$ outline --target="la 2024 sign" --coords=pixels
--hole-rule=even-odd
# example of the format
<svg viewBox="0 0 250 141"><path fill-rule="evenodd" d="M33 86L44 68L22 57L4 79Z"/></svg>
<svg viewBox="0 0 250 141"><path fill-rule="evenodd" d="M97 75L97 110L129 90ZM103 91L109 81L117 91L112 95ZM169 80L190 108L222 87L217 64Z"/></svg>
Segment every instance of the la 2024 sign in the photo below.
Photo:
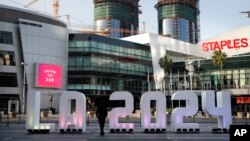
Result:
<svg viewBox="0 0 250 141"><path fill-rule="evenodd" d="M59 130L66 130L67 128L72 127L77 130L86 131L86 99L85 95L79 92L71 91L67 91L62 93L60 97L59 114ZM143 129L166 129L166 124L167 120L166 115L166 103L167 101L165 96L163 93L155 91L150 91L144 93L141 98L141 121ZM202 91L202 108L205 113L218 117L218 128L225 128L229 129L229 127L232 122L231 113L231 97L229 92L225 91L217 92L217 107L215 107L215 91ZM171 100L186 100L186 107L182 107L176 108L172 111L171 117L172 121L171 127L172 131L176 132L178 128L195 129L199 128L199 123L183 123L183 116L191 116L195 115L198 111L198 98L196 94L192 91L178 91L172 95ZM134 108L133 97L131 93L126 91L118 91L111 94L110 100L125 100L125 107L114 108L110 111L109 122L109 129L121 129L134 129L134 123L119 123L118 118L121 117L125 117L131 115ZM44 129L48 129L50 133L55 131L55 123L40 123L40 112L41 92L28 92L27 102L26 125L26 130ZM151 123L150 101L156 101L156 122ZM75 114L70 114L70 102L72 99L76 99L76 109Z"/></svg>

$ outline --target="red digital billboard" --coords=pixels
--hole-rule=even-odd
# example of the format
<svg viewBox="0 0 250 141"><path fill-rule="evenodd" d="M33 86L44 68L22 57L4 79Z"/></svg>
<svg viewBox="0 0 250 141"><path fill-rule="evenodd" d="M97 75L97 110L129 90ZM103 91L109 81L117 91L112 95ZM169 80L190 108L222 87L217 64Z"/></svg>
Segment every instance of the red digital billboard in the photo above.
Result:
<svg viewBox="0 0 250 141"><path fill-rule="evenodd" d="M37 77L36 78L36 87L51 88L61 88L62 86L62 66L58 65L50 64L36 64Z"/></svg>
<svg viewBox="0 0 250 141"><path fill-rule="evenodd" d="M239 96L237 97L236 98L236 103L239 104L250 104L250 97L247 97Z"/></svg>

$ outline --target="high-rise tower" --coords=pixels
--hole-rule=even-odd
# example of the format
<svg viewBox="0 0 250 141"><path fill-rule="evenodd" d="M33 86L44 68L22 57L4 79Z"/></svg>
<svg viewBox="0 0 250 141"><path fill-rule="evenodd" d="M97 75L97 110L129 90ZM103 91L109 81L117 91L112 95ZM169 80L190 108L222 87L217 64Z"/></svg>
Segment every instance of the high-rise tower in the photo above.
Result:
<svg viewBox="0 0 250 141"><path fill-rule="evenodd" d="M166 36L167 36L180 40L191 43L198 43L200 39L199 22L199 0L158 0L157 4L155 6L158 12L158 28L159 34Z"/></svg>
<svg viewBox="0 0 250 141"><path fill-rule="evenodd" d="M138 17L141 12L139 9L139 0L94 0L94 16L96 31L100 32L104 35L108 36L109 37L113 37L118 38L130 36L135 34L138 32L139 24L139 19Z"/></svg>

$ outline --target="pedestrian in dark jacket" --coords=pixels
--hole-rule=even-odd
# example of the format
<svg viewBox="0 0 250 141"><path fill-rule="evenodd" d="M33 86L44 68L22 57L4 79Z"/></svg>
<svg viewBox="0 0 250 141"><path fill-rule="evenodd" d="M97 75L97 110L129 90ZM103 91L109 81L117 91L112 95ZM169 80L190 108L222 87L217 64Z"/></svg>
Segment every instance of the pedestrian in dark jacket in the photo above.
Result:
<svg viewBox="0 0 250 141"><path fill-rule="evenodd" d="M103 136L104 134L104 127L106 118L108 113L107 106L107 101L105 101L104 97L98 96L96 99L96 103L95 101L96 107L96 116L98 119L99 124L100 128L100 135Z"/></svg>

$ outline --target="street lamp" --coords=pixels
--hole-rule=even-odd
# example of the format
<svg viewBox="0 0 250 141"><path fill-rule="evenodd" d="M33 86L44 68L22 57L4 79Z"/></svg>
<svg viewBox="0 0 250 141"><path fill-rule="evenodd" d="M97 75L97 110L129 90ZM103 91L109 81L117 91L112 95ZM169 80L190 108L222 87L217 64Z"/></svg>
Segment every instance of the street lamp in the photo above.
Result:
<svg viewBox="0 0 250 141"><path fill-rule="evenodd" d="M192 78L194 70L193 61L189 61L185 63L185 68L190 72L188 73L190 77L190 89L191 91L193 86L192 85L192 80L193 82Z"/></svg>
<svg viewBox="0 0 250 141"><path fill-rule="evenodd" d="M24 118L25 108L25 96L26 82L26 75L25 66L27 66L27 63L26 65L23 61L21 64L23 67L23 79L22 94L22 110L21 108L22 112L22 118Z"/></svg>

